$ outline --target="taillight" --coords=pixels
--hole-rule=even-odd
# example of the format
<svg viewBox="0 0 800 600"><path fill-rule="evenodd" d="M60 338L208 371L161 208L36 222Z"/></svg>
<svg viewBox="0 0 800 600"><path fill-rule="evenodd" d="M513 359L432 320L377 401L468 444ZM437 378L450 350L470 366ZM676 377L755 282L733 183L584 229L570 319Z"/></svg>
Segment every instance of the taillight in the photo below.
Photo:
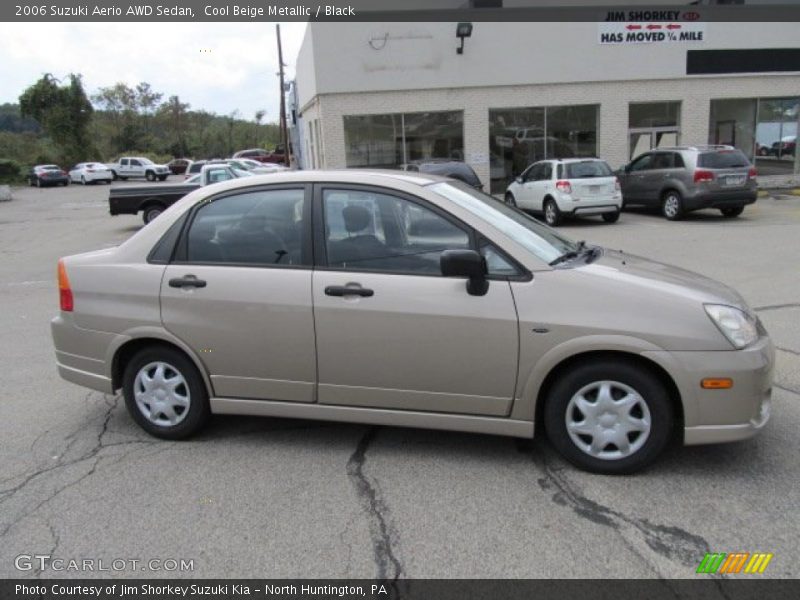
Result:
<svg viewBox="0 0 800 600"><path fill-rule="evenodd" d="M713 172L706 170L699 169L695 171L693 179L695 183L709 181L714 181L714 176Z"/></svg>
<svg viewBox="0 0 800 600"><path fill-rule="evenodd" d="M571 194L572 190L570 182L565 180L560 180L556 182L556 186L557 190L565 194Z"/></svg>
<svg viewBox="0 0 800 600"><path fill-rule="evenodd" d="M748 172L748 177L752 179L752 178L756 178L758 173L757 174L757 170L755 167L751 167Z"/></svg>
<svg viewBox="0 0 800 600"><path fill-rule="evenodd" d="M59 259L58 264L58 283L60 298L60 307L61 311L72 312L74 307L73 297L69 281L64 264L63 259Z"/></svg>

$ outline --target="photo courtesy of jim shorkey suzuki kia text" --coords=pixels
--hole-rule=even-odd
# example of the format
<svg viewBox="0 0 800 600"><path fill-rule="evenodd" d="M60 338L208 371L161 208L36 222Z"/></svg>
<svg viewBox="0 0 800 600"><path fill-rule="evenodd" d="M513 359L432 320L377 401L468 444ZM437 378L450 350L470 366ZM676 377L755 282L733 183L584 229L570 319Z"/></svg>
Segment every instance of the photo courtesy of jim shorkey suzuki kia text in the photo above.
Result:
<svg viewBox="0 0 800 600"><path fill-rule="evenodd" d="M338 596L369 597L373 599L387 598L390 587L389 582L366 585L335 585L289 584L278 585L265 583L260 585L221 583L211 585L189 584L135 584L125 583L103 584L15 584L14 588L16 596L33 596L40 597L55 596L119 598L152 597L162 598L208 596L220 597L257 595L282 597L291 596L320 596L325 597Z"/></svg>
<svg viewBox="0 0 800 600"><path fill-rule="evenodd" d="M66 6L35 4L23 5L15 5L15 17L132 17L186 17L192 19L199 14L195 8L186 6L154 4L130 4L126 6L108 6L93 4L84 4L73 6ZM223 5L204 5L201 14L207 17L263 19L338 17L356 16L356 9L351 6L337 6L320 4L283 6L271 5L225 4Z"/></svg>

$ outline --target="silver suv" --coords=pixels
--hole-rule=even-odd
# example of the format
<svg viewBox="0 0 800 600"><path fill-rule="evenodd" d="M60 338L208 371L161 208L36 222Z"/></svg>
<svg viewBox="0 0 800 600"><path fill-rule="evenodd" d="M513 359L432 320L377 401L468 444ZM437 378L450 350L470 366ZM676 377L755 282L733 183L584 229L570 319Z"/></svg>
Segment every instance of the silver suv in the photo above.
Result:
<svg viewBox="0 0 800 600"><path fill-rule="evenodd" d="M686 146L661 148L644 153L618 171L625 206L636 205L658 207L665 218L678 221L689 211L711 208L719 209L723 216L730 218L738 217L744 211L744 206L755 202L757 198L756 169L741 151L731 146Z"/></svg>

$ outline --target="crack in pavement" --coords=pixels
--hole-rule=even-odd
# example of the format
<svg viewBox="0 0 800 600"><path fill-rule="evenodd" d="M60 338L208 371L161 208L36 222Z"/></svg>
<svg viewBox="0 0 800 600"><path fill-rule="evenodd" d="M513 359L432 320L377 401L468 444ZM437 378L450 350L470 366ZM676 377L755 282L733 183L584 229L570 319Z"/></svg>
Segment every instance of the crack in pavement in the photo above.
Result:
<svg viewBox="0 0 800 600"><path fill-rule="evenodd" d="M792 354L798 356L800 356L800 352L799 352L795 350L778 346L774 348L779 351Z"/></svg>
<svg viewBox="0 0 800 600"><path fill-rule="evenodd" d="M109 443L104 442L104 438L107 432L114 410L118 407L120 396L109 397L104 395L106 406L99 430L94 437L94 443L89 449L77 457L67 460L62 460L82 432L86 431L88 426L84 425L64 438L68 442L57 463L36 470L24 476L23 480L16 485L0 491L0 503L4 508L4 513L8 514L5 504L11 500L19 492L23 490L33 482L54 471L61 470L90 461L91 465L87 471L72 481L56 486L36 504L32 506L28 503L24 504L12 520L0 527L0 537L5 536L17 523L34 514L43 506L66 490L79 484L96 472L103 458L99 453L106 448L129 445L158 443L137 440Z"/></svg>
<svg viewBox="0 0 800 600"><path fill-rule="evenodd" d="M394 583L403 573L403 567L395 552L395 547L398 541L398 537L395 527L388 521L388 509L375 484L364 472L364 468L367 450L377 435L378 427L370 427L361 439L347 463L346 471L368 520L370 535L372 540L374 559L377 569L377 579L391 579Z"/></svg>
<svg viewBox="0 0 800 600"><path fill-rule="evenodd" d="M784 386L773 382L773 387L792 394L800 396L800 389L798 389L787 387Z"/></svg>
<svg viewBox="0 0 800 600"><path fill-rule="evenodd" d="M696 567L698 561L710 548L708 542L702 537L675 526L654 523L646 518L633 517L594 501L582 495L560 474L549 465L543 449L538 455L542 455L540 469L545 475L537 480L540 487L547 492L554 491L552 499L556 504L569 507L578 515L597 524L609 527L618 532L626 546L641 559L660 577L662 576L656 565L637 549L632 544L624 535L626 529L635 534L638 539L642 539L653 552L670 560L679 562L690 567Z"/></svg>

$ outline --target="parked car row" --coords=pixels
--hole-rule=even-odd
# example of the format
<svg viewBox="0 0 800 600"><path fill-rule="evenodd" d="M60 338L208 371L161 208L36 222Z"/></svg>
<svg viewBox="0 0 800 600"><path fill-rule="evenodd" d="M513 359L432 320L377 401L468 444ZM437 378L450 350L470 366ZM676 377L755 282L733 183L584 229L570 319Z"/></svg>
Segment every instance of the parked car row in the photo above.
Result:
<svg viewBox="0 0 800 600"><path fill-rule="evenodd" d="M556 159L539 161L531 165L507 187L504 199L507 204L542 214L547 224L557 227L566 216L601 215L606 222L616 222L622 209L627 206L657 207L667 220L679 220L688 212L708 208L719 209L723 216L733 218L741 215L745 206L757 200L757 171L741 151L730 146L682 146L659 148L642 154L614 173L605 161L593 158Z"/></svg>

